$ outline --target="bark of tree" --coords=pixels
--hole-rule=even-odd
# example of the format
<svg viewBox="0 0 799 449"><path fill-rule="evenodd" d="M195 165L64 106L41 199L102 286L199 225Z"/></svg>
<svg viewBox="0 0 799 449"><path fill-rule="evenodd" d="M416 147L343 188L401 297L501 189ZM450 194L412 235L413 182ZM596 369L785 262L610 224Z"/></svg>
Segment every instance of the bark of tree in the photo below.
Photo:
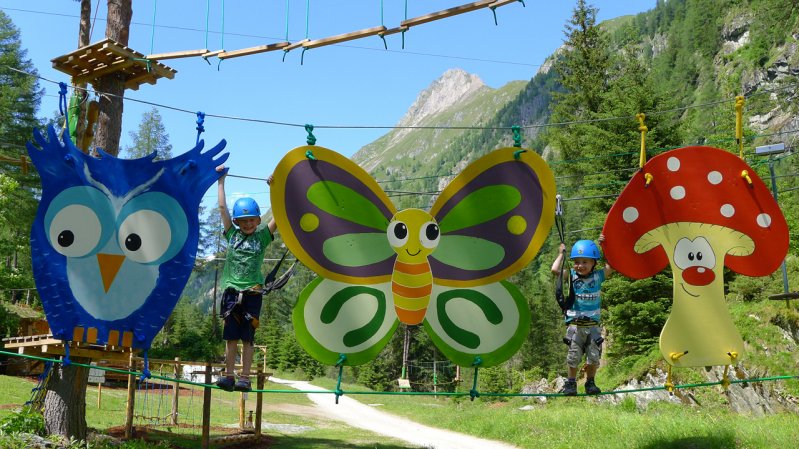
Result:
<svg viewBox="0 0 799 449"><path fill-rule="evenodd" d="M88 376L88 368L72 365L65 367L57 363L53 369L45 398L44 411L45 430L51 435L57 434L85 441L87 434L87 424L85 419L86 405L85 401ZM88 364L90 359L76 358L72 361Z"/></svg>
<svg viewBox="0 0 799 449"><path fill-rule="evenodd" d="M96 147L102 148L107 153L117 156L119 152L123 109L124 81L118 74L111 74L99 79L96 85L97 90L109 95L101 95L99 103L99 114L95 139ZM108 12L106 32L106 37L110 38L120 44L127 46L129 37L129 31L132 14L132 0L108 0Z"/></svg>
<svg viewBox="0 0 799 449"><path fill-rule="evenodd" d="M81 0L81 6L79 31L78 48L90 45L91 31L91 0ZM75 144L80 148L83 137L86 131L86 115L88 107L88 93L85 89L87 88L87 82L76 85L77 89L75 94L80 96L81 102L79 117L77 123ZM80 149L87 151L86 147Z"/></svg>

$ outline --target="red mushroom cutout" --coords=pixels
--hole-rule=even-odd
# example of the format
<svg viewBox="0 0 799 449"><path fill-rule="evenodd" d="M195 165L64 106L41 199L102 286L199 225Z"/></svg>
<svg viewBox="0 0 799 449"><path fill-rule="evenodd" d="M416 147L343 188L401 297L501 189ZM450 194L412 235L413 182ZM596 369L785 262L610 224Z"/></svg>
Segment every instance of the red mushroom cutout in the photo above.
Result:
<svg viewBox="0 0 799 449"><path fill-rule="evenodd" d="M749 166L737 156L722 149L696 146L672 150L652 158L631 180L610 210L604 226L604 251L609 264L624 275L637 279L653 276L671 263L674 284L672 311L660 335L660 350L667 362L675 366L728 365L744 355L744 345L724 303L723 266L746 276L765 276L776 270L787 253L789 238L786 220L768 188ZM651 174L651 182L647 183L647 174Z"/></svg>

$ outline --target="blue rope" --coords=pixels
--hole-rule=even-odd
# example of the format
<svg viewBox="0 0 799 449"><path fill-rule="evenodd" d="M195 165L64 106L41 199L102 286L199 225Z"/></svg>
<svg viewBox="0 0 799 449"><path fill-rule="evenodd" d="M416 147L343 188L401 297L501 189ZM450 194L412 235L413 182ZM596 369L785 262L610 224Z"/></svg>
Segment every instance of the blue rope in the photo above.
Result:
<svg viewBox="0 0 799 449"><path fill-rule="evenodd" d="M204 124L205 113L199 111L196 113L197 117L196 123L197 125L196 129L197 131L197 136L196 143L198 144L200 140L200 137L201 133L205 131L203 124Z"/></svg>
<svg viewBox="0 0 799 449"><path fill-rule="evenodd" d="M64 82L59 82L59 88L60 86L59 95L59 110L61 115L65 117L65 122L68 126L69 121L66 95L67 93L67 84Z"/></svg>
<svg viewBox="0 0 799 449"><path fill-rule="evenodd" d="M143 353L143 358L144 364L141 378L143 382L143 380L151 377L151 373L149 369L148 352L146 349Z"/></svg>
<svg viewBox="0 0 799 449"><path fill-rule="evenodd" d="M64 355L62 363L64 367L70 366L71 362L70 357L69 359L70 351L69 341L66 341L64 346L65 348L65 355Z"/></svg>

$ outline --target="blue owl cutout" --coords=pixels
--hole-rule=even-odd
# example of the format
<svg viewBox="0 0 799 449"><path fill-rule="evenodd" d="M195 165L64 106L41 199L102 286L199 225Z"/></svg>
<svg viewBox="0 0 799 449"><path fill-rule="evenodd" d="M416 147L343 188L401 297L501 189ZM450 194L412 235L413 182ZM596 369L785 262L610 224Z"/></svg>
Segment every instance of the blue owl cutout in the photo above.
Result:
<svg viewBox="0 0 799 449"><path fill-rule="evenodd" d="M62 142L53 127L48 127L46 139L37 129L33 134L35 144L27 142L29 156L40 174L42 185L41 199L31 233L31 246L34 278L53 337L64 340L147 349L175 307L194 265L199 235L199 204L204 193L221 175L214 169L228 158L228 152L215 159L225 147L225 140L203 153L204 142L200 141L193 149L172 159L155 161L155 153L135 160L120 159L101 151L99 157L88 156L74 146L66 132Z"/></svg>

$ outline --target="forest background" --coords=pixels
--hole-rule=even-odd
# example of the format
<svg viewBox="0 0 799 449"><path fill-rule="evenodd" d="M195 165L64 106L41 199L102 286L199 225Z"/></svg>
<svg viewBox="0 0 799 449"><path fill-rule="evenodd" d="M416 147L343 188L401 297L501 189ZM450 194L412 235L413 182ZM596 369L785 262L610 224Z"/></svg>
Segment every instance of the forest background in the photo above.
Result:
<svg viewBox="0 0 799 449"><path fill-rule="evenodd" d="M736 151L734 96L745 94L745 159L768 184L770 164L774 169L780 204L791 229L789 254L786 261L788 279L799 280L799 239L794 224L799 222L797 137L799 126L797 94L799 83L799 7L791 0L659 0L654 10L597 24L597 10L580 0L564 30L566 43L530 81L495 91L513 96L489 117L481 116L469 125L480 129L451 130L446 127L468 107L481 109L480 104L456 104L423 123L440 123L447 142L423 148L417 142L433 139L423 130L411 130L402 138L422 149L398 157L386 157L402 150L402 145L390 146L393 131L356 153L354 160L375 165L369 168L387 191L435 192L468 162L497 147L512 145L511 125L523 126L524 146L540 150L556 173L558 190L565 200L566 243L597 237L611 204L638 167L640 133L635 113L646 112L648 156L685 145L704 144ZM656 343L671 306L672 277L666 272L637 282L618 275L606 283L603 316L608 335L605 376L616 384L639 376L660 362ZM219 294L216 287L225 249L218 236L219 220L216 210L202 210L200 256L182 298L150 352L150 357L221 361L222 354L221 323L215 312ZM562 317L554 299L550 267L560 240L554 229L537 259L511 279L527 296L533 319L525 346L507 363L481 372L481 390L517 392L526 381L563 375ZM19 165L3 164L0 175L0 336L14 336L21 316L42 309L31 274L29 237L40 182L34 169L24 173ZM37 79L9 68L36 74L11 20L0 11L0 155L19 160L32 128L60 122L60 117L39 117L41 90ZM403 326L376 361L346 370L346 377L376 390L394 390L405 366L414 390L456 389L456 370L438 352L421 328ZM334 373L312 359L297 345L289 316L301 289L315 276L302 266L284 289L268 295L255 343L267 346L266 364L274 370L293 371L309 379ZM780 271L766 278L749 278L729 272L725 275L727 297L745 339L756 350L759 335L747 317L755 306L768 324L799 340L799 313L768 301L769 295L782 292L785 287ZM172 156L172 147L157 107L144 114L122 155L130 158L156 151L164 158ZM796 343L771 358L757 354L748 362L763 372L780 373L797 371ZM770 159L753 155L754 146L784 141L788 152ZM395 196L397 208L429 206L430 195ZM283 251L279 240L270 247L264 271L269 272ZM486 93L482 110L497 101ZM405 335L410 339L406 357L403 350Z"/></svg>

